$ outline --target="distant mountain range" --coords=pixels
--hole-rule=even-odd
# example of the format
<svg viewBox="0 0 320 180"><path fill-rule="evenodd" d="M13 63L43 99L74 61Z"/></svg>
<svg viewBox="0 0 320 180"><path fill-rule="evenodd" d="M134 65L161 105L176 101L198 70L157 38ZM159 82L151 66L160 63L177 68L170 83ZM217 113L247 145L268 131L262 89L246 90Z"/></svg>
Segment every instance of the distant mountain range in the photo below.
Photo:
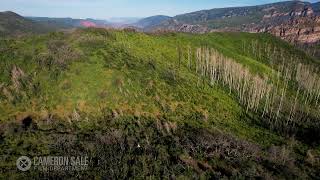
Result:
<svg viewBox="0 0 320 180"><path fill-rule="evenodd" d="M55 26L61 28L68 28L87 27L106 27L111 24L111 23L105 20L87 19L81 19L63 18L58 18L40 17L25 17L27 18L34 21L46 24Z"/></svg>
<svg viewBox="0 0 320 180"><path fill-rule="evenodd" d="M142 19L137 22L131 25L138 27L138 28L142 28L147 31L157 27L157 26L161 25L162 22L166 21L171 19L171 17L162 15L156 15L158 16L153 16Z"/></svg>
<svg viewBox="0 0 320 180"><path fill-rule="evenodd" d="M7 11L5 12L0 12L0 36L15 35L35 33L45 33L59 30L63 29L67 29L83 27L109 27L113 24L105 20L85 19L60 18L38 17L24 17L17 14L13 12Z"/></svg>
<svg viewBox="0 0 320 180"><path fill-rule="evenodd" d="M65 29L74 28L84 27L88 27L113 28L122 28L129 27L133 26L141 20L143 18L127 17L114 17L107 20L99 20L90 18L84 19L63 18L59 18L41 17L25 17L31 20L49 25L55 26L59 28Z"/></svg>
<svg viewBox="0 0 320 180"><path fill-rule="evenodd" d="M320 2L314 3L295 1L282 2L255 6L224 8L219 8L188 13L172 17L161 15L153 16L141 19L139 18L112 18L108 20L84 19L60 18L38 17L23 17L12 12L8 12L0 13L0 34L18 34L16 33L46 32L61 29L66 29L82 27L122 28L129 27L133 27L140 31L173 31L178 32L201 33L220 31L240 31L257 33L262 32L270 33L290 42L300 44L314 44L320 42Z"/></svg>
<svg viewBox="0 0 320 180"><path fill-rule="evenodd" d="M198 33L204 33L218 31L234 31L257 32L266 32L271 33L293 43L316 43L320 41L320 3L313 3L297 1L288 1L262 5L245 7L223 8L199 11L180 15L166 19L161 19L157 22L153 22L154 26L148 26L144 27L145 30L150 31L168 30L172 31Z"/></svg>
<svg viewBox="0 0 320 180"><path fill-rule="evenodd" d="M107 20L113 24L123 25L124 24L133 24L137 22L142 19L144 18L134 17L113 17L111 18L110 18Z"/></svg>
<svg viewBox="0 0 320 180"><path fill-rule="evenodd" d="M87 18L87 19L60 18L42 17L24 17L13 12L8 11L6 12L0 12L0 36L14 35L36 33L45 33L59 30L77 28L95 27L106 28L121 28L128 27L137 22L142 18L111 18L110 21L106 20L100 20Z"/></svg>
<svg viewBox="0 0 320 180"><path fill-rule="evenodd" d="M44 33L57 30L59 28L58 27L48 24L39 23L25 18L13 12L7 11L5 12L0 12L0 36L12 35L16 35L32 33Z"/></svg>

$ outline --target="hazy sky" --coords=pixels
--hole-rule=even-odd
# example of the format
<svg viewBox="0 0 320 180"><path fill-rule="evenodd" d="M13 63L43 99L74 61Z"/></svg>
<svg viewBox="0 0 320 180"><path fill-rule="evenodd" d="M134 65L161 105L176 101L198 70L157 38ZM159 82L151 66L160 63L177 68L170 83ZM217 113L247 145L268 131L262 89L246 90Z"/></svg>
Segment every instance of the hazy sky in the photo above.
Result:
<svg viewBox="0 0 320 180"><path fill-rule="evenodd" d="M172 16L183 13L204 9L235 6L244 6L278 2L282 0L0 0L0 11L13 11L25 16L36 16L59 17L88 18L98 18L102 19L112 17L143 17L162 14ZM315 2L319 0L312 0L309 2Z"/></svg>

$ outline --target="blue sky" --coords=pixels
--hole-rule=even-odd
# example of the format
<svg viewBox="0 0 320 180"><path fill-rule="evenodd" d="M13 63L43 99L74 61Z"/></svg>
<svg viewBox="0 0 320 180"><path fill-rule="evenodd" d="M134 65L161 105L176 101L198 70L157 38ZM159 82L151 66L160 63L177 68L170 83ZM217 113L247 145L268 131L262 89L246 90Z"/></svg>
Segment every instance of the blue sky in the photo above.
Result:
<svg viewBox="0 0 320 180"><path fill-rule="evenodd" d="M25 16L36 16L59 17L88 18L95 18L104 19L112 17L143 17L162 14L171 16L203 9L207 9L223 7L255 5L282 1L280 0L1 0L0 11L13 11ZM312 0L309 2L316 2L316 0Z"/></svg>

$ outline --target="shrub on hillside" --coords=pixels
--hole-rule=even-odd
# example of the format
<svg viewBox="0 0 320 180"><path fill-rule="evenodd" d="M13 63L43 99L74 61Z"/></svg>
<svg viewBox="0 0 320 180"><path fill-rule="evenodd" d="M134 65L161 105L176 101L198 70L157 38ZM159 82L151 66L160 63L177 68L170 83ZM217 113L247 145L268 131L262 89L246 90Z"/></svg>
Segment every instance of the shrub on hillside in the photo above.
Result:
<svg viewBox="0 0 320 180"><path fill-rule="evenodd" d="M53 69L60 70L65 70L67 69L69 64L76 60L81 58L81 53L77 51L73 48L66 42L62 40L52 40L47 43L47 48L49 50L45 53L39 53L36 59L37 62L40 66L41 67L49 69L49 70Z"/></svg>

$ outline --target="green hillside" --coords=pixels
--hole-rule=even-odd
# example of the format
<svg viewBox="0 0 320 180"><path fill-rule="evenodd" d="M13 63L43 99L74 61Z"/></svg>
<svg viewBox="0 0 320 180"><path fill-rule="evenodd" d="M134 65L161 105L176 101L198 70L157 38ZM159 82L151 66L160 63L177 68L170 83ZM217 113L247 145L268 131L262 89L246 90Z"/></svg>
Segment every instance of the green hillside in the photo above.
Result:
<svg viewBox="0 0 320 180"><path fill-rule="evenodd" d="M0 38L2 38L6 36L29 34L33 33L35 34L52 32L58 29L58 27L53 25L40 23L41 22L36 22L25 18L15 13L10 11L5 11L7 12L0 12Z"/></svg>
<svg viewBox="0 0 320 180"><path fill-rule="evenodd" d="M265 34L233 33L216 33L197 35L173 33L161 34L148 34L133 32L129 30L123 31L96 29L84 29L64 34L60 33L0 40L0 152L1 156L0 173L2 177L22 178L39 177L37 178L77 177L81 179L106 178L116 179L137 178L164 179L207 178L280 178L291 179L295 178L310 179L319 177L320 163L320 113L319 99L320 87L319 62L285 42ZM54 155L77 156L88 156L90 160L88 171L46 172L39 171L19 172L15 165L17 158L23 155L30 157Z"/></svg>

